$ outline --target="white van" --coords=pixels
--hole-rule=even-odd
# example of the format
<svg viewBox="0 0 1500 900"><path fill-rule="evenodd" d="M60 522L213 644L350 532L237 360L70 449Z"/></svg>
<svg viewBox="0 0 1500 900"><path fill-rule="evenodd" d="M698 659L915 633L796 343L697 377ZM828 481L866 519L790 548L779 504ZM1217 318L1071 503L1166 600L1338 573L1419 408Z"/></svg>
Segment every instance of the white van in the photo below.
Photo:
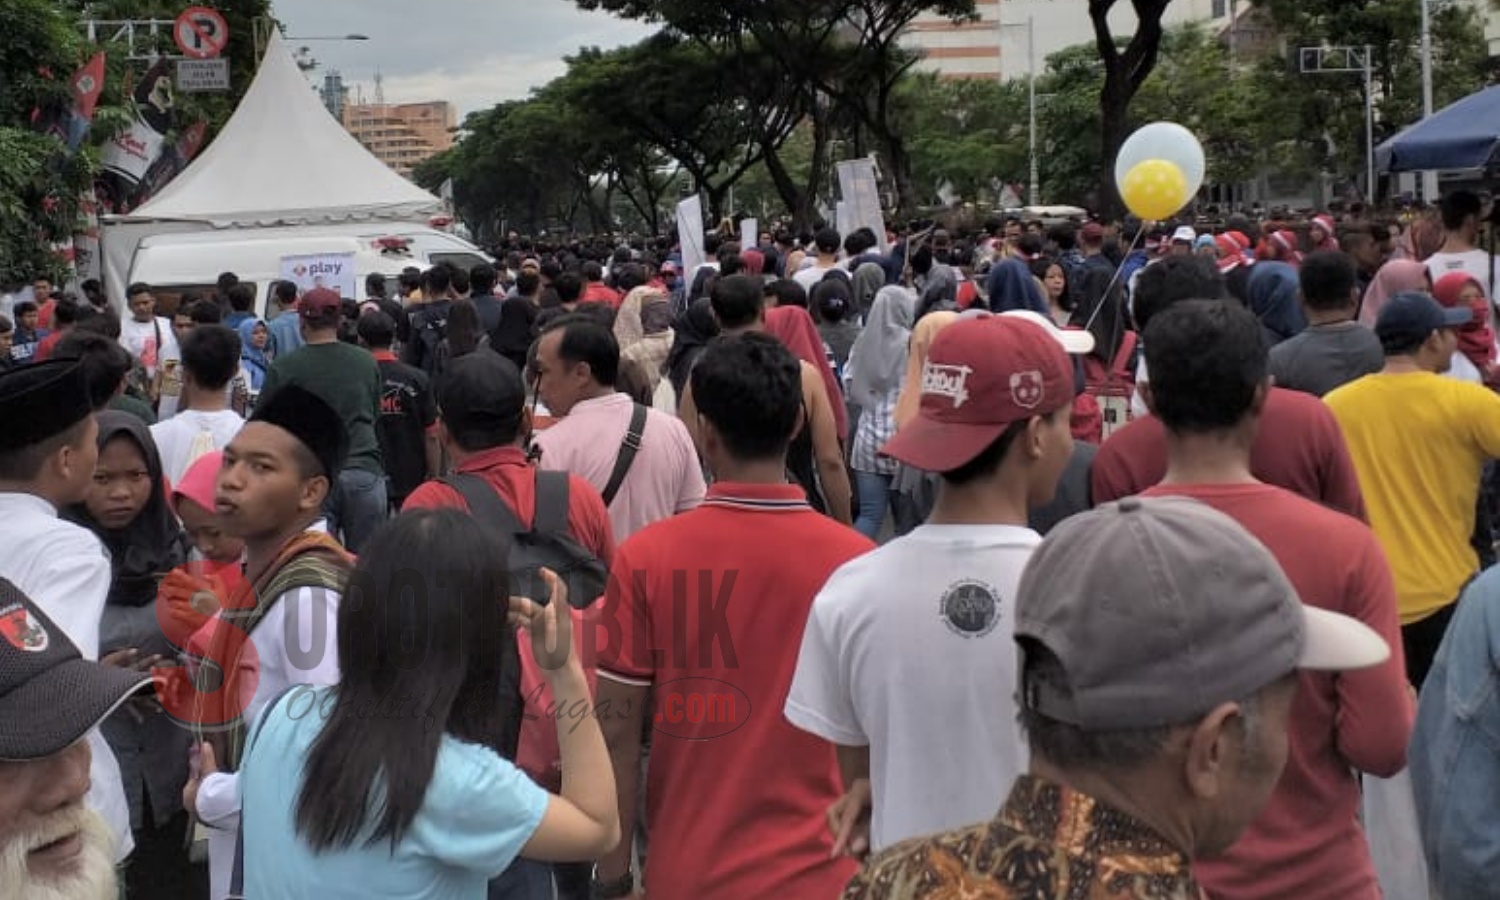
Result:
<svg viewBox="0 0 1500 900"><path fill-rule="evenodd" d="M162 311L174 310L179 299L190 291L212 295L220 273L231 272L256 291L255 312L268 319L275 311L269 295L273 284L281 279L283 257L352 255L355 267L356 299L365 300L365 277L375 272L387 279L387 296L396 297L396 279L406 267L426 269L442 261L467 269L482 262L493 264L494 259L461 237L417 224L369 224L283 227L158 234L141 240L131 260L128 282L150 284Z"/></svg>

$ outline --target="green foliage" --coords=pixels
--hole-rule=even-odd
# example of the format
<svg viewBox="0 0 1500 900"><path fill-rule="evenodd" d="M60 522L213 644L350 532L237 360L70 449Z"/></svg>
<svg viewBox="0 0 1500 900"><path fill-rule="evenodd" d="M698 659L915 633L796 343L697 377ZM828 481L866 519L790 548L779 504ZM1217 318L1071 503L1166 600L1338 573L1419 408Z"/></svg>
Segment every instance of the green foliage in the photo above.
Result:
<svg viewBox="0 0 1500 900"><path fill-rule="evenodd" d="M1024 183L1028 176L1028 101L1025 81L1015 80L1003 83L972 79L942 79L928 72L907 77L897 90L897 119L911 154L913 182L919 204L935 205L944 186L967 201L994 202L997 198L995 183Z"/></svg>

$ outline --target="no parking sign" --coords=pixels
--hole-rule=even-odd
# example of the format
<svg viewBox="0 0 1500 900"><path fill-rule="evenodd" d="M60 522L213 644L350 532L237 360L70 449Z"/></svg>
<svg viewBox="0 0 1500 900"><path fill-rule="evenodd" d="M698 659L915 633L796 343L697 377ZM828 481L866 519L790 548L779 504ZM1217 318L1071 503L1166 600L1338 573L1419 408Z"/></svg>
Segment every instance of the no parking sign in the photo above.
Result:
<svg viewBox="0 0 1500 900"><path fill-rule="evenodd" d="M195 6L184 11L174 23L174 41L186 57L193 59L210 59L218 57L227 45L229 34L228 25L222 14L216 10L207 7Z"/></svg>

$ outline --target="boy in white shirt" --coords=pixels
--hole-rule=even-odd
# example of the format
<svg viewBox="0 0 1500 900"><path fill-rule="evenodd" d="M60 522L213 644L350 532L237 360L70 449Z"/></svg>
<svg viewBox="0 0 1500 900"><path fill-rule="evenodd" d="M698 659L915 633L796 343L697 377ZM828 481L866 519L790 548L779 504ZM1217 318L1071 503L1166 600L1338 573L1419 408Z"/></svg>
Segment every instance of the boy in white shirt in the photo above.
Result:
<svg viewBox="0 0 1500 900"><path fill-rule="evenodd" d="M1465 190L1458 190L1445 195L1441 200L1439 206L1445 234L1444 242L1439 251L1427 259L1426 263L1431 280L1435 283L1444 276L1456 272L1464 272L1481 285L1491 303L1495 303L1494 266L1490 253L1476 247L1480 217L1483 210L1482 201L1475 193Z"/></svg>
<svg viewBox="0 0 1500 900"><path fill-rule="evenodd" d="M1042 538L1027 526L1029 509L1049 502L1074 447L1069 424L1076 379L1069 354L1091 350L1093 337L1084 331L1061 332L1033 312L959 320L937 335L923 369L920 412L881 451L905 464L942 475L937 502L926 524L837 570L814 601L784 713L791 723L836 744L847 794L834 809L839 822L835 851L861 853L866 842L856 823L872 810L868 848L877 851L899 841L990 818L995 801L1027 767L1026 741L1018 727L1014 699L1017 662L1012 634L1015 595L1023 569Z"/></svg>
<svg viewBox="0 0 1500 900"><path fill-rule="evenodd" d="M224 325L200 325L185 334L180 345L184 380L181 412L150 427L152 437L159 451L166 477L175 486L194 461L206 453L225 448L245 423L243 418L229 407L228 383L239 373L241 346L239 335Z"/></svg>

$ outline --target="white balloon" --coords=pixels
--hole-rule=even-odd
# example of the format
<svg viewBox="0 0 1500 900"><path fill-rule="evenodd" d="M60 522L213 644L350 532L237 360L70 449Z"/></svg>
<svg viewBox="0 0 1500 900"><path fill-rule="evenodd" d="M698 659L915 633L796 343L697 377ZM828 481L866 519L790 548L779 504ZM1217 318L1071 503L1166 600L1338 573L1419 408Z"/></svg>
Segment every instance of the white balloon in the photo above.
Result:
<svg viewBox="0 0 1500 900"><path fill-rule="evenodd" d="M1189 194L1196 194L1203 182L1206 172L1206 159L1201 143L1193 133L1179 124L1168 122L1155 122L1142 127L1133 133L1122 146L1115 163L1116 184L1122 184L1128 172L1140 162L1151 159L1162 159L1175 163L1183 172L1187 180Z"/></svg>

